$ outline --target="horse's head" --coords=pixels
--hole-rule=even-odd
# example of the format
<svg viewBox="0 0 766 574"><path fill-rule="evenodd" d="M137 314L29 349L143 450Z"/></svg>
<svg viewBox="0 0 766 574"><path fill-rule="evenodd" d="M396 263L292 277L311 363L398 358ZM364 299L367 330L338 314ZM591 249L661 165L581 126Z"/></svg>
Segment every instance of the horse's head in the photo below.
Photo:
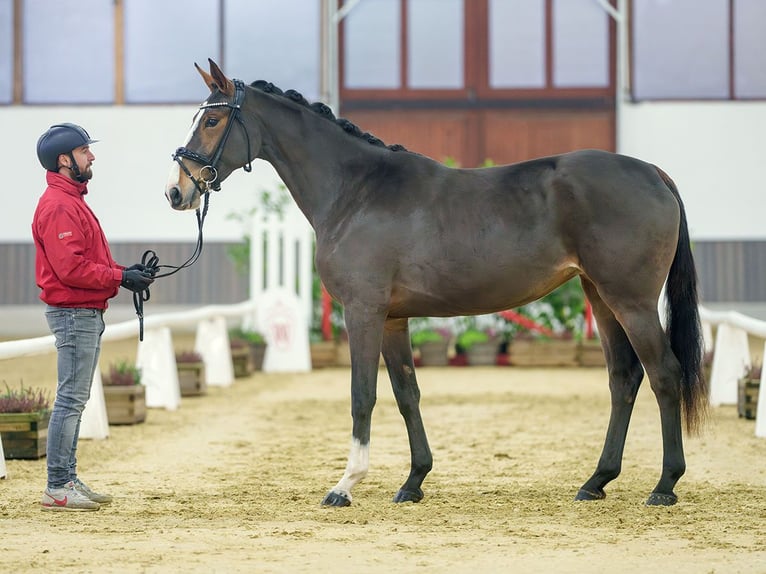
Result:
<svg viewBox="0 0 766 574"><path fill-rule="evenodd" d="M231 172L243 166L247 172L251 169L250 163L260 148L260 138L249 133L241 113L247 90L241 81L228 79L213 60L209 60L210 73L204 71L195 63L196 68L211 91L211 95L201 106L194 118L191 129L183 146L177 149L173 156L174 161L167 184L165 194L172 207L178 210L194 209L199 206L201 194L220 189L220 184Z"/></svg>

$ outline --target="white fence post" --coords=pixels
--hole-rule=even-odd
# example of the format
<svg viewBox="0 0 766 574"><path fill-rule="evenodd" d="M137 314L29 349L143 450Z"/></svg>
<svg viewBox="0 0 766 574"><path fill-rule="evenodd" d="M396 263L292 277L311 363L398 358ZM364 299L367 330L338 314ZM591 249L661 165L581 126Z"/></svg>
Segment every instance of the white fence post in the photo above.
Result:
<svg viewBox="0 0 766 574"><path fill-rule="evenodd" d="M762 365L758 399L758 403L756 411L756 416L755 435L758 437L766 438L766 393L761 392L766 386L766 370ZM766 359L766 343L765 341L762 359Z"/></svg>
<svg viewBox="0 0 766 574"><path fill-rule="evenodd" d="M5 479L7 476L7 472L4 453L2 443L2 439L0 436L0 479Z"/></svg>
<svg viewBox="0 0 766 574"><path fill-rule="evenodd" d="M711 372L710 391L710 403L714 406L725 404L737 404L738 380L744 373L746 367L750 365L750 357L748 337L746 330L722 323L718 328Z"/></svg>
<svg viewBox="0 0 766 574"><path fill-rule="evenodd" d="M143 340L138 343L136 366L140 369L142 382L146 388L146 406L152 408L165 408L169 410L176 410L179 406L181 401L179 380L171 332L168 326L155 329L151 329L146 332Z"/></svg>
<svg viewBox="0 0 766 574"><path fill-rule="evenodd" d="M210 319L204 319L198 323L195 344L195 349L203 358L205 365L207 384L211 386L230 386L234 380L234 375L229 338L225 319L221 316L217 316Z"/></svg>
<svg viewBox="0 0 766 574"><path fill-rule="evenodd" d="M91 389L90 397L82 414L79 437L85 439L94 439L101 440L109 437L109 427L101 374L100 367L97 367L94 373Z"/></svg>

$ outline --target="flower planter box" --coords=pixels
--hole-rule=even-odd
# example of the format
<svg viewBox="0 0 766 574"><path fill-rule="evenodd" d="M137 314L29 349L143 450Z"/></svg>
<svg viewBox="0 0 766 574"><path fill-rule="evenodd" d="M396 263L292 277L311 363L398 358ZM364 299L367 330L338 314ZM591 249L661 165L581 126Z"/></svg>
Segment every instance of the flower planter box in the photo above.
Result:
<svg viewBox="0 0 766 574"><path fill-rule="evenodd" d="M103 388L108 421L109 425L126 425L144 422L146 418L145 386L140 385L104 385Z"/></svg>
<svg viewBox="0 0 766 574"><path fill-rule="evenodd" d="M515 366L546 367L564 366L569 367L578 365L578 354L577 343L573 340L559 340L555 339L543 340L513 339L509 345L510 357L510 363Z"/></svg>
<svg viewBox="0 0 766 574"><path fill-rule="evenodd" d="M577 346L577 361L580 366L587 367L605 367L606 363L602 347L600 341L596 340L588 340L580 342Z"/></svg>
<svg viewBox="0 0 766 574"><path fill-rule="evenodd" d="M204 362L182 362L177 364L177 368L180 391L181 396L197 396L206 394L207 390Z"/></svg>
<svg viewBox="0 0 766 574"><path fill-rule="evenodd" d="M0 437L2 442L5 459L38 459L46 456L48 422L50 418L50 412L39 413L0 413Z"/></svg>
<svg viewBox="0 0 766 574"><path fill-rule="evenodd" d="M338 352L336 342L334 341L318 341L310 343L310 352L312 368L322 368L335 366L336 364Z"/></svg>
<svg viewBox="0 0 766 574"><path fill-rule="evenodd" d="M249 344L248 346L238 347L231 347L231 354L235 379L249 376L252 372L252 362Z"/></svg>
<svg viewBox="0 0 766 574"><path fill-rule="evenodd" d="M755 419L757 409L760 380L756 379L743 378L738 381L738 416L742 418L751 419Z"/></svg>

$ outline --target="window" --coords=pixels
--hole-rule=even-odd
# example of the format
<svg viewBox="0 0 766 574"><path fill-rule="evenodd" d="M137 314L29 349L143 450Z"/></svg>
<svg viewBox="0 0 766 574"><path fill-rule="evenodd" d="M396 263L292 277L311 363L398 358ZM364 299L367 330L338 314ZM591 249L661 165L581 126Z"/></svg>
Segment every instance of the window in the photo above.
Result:
<svg viewBox="0 0 766 574"><path fill-rule="evenodd" d="M261 79L269 81L283 89L294 89L300 92L310 101L318 100L320 80L320 3L300 0L225 0L224 5L224 49L225 71L229 76L238 78L248 83Z"/></svg>
<svg viewBox="0 0 766 574"><path fill-rule="evenodd" d="M596 0L365 0L354 6L344 21L341 33L341 95L345 105L354 105L354 101L431 99L488 100L613 97L613 63L614 27L608 14Z"/></svg>
<svg viewBox="0 0 766 574"><path fill-rule="evenodd" d="M632 4L632 31L633 35L632 90L634 99L725 99L766 97L766 73L762 58L766 44L766 3L760 0L708 0L701 2L694 0L643 0Z"/></svg>
<svg viewBox="0 0 766 574"><path fill-rule="evenodd" d="M22 3L23 73L23 93L25 103L42 104L67 103L111 103L114 98L114 19L112 2L83 2L79 0L57 0L55 11L45 2L26 1Z"/></svg>
<svg viewBox="0 0 766 574"><path fill-rule="evenodd" d="M11 103L13 99L13 47L14 43L13 22L13 0L0 0L0 104L4 104Z"/></svg>
<svg viewBox="0 0 766 574"><path fill-rule="evenodd" d="M125 38L125 101L129 103L156 103L197 101L203 100L208 92L193 67L193 63L197 62L206 69L208 56L220 63L220 26L218 4L217 0L164 0L160 2L148 0L126 0L124 4Z"/></svg>
<svg viewBox="0 0 766 574"><path fill-rule="evenodd" d="M318 98L321 49L320 40L320 0L55 0L55 10L51 10L51 2L43 0L0 0L0 104L120 104L195 103L205 98L207 91L193 67L194 62L207 69L207 58L215 60L227 74L247 82L264 79L286 88L298 89L309 99Z"/></svg>
<svg viewBox="0 0 766 574"><path fill-rule="evenodd" d="M733 48L734 52L734 97L741 98L766 98L766 68L763 61L764 50L766 46L766 3L761 0L736 0L734 7L734 25L735 35Z"/></svg>

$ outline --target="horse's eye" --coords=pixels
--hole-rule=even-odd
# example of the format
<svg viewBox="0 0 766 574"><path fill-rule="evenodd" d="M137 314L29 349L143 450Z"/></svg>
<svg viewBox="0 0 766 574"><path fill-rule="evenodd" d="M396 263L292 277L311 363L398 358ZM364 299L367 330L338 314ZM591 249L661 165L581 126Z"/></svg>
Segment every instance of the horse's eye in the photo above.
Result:
<svg viewBox="0 0 766 574"><path fill-rule="evenodd" d="M219 120L216 118L212 117L208 117L205 122L205 127L210 127L210 128L214 127L218 124Z"/></svg>

